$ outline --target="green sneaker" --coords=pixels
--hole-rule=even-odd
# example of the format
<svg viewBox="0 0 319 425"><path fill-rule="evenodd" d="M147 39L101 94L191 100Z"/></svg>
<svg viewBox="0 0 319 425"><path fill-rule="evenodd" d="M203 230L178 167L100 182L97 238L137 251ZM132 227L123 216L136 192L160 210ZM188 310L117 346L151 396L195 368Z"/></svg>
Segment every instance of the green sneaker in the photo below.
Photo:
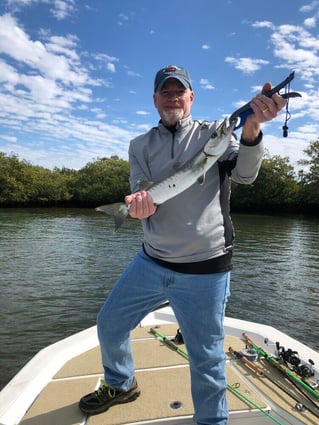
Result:
<svg viewBox="0 0 319 425"><path fill-rule="evenodd" d="M98 414L103 412L107 410L112 406L116 404L126 403L133 401L140 395L140 391L138 387L136 379L134 378L131 388L127 391L119 390L111 387L103 380L98 390L86 395L80 399L79 406L82 412L91 415Z"/></svg>

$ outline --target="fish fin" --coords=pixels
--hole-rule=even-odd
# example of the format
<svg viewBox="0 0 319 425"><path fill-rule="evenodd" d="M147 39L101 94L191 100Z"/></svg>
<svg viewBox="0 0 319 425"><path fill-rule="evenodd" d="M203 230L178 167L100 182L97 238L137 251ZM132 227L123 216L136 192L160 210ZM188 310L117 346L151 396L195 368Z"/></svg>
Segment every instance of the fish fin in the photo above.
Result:
<svg viewBox="0 0 319 425"><path fill-rule="evenodd" d="M111 203L113 204L108 204L100 206L94 209L96 210L96 211L105 213L105 214L113 216L117 213L121 206L126 205L122 203Z"/></svg>
<svg viewBox="0 0 319 425"><path fill-rule="evenodd" d="M206 174L204 174L198 178L197 181L200 185L203 185L205 181Z"/></svg>
<svg viewBox="0 0 319 425"><path fill-rule="evenodd" d="M125 215L119 213L114 216L115 232L121 227L125 220L127 216L127 214Z"/></svg>
<svg viewBox="0 0 319 425"><path fill-rule="evenodd" d="M128 214L129 210L129 205L127 205L123 203L114 203L112 204L103 205L94 209L97 211L102 212L103 212L114 217L115 229L116 232L121 226L124 222Z"/></svg>

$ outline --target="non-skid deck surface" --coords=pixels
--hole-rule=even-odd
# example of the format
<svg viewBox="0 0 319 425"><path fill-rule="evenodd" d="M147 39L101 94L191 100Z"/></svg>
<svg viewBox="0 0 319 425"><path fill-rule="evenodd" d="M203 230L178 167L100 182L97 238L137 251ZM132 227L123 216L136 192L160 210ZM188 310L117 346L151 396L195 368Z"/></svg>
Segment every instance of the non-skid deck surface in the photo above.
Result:
<svg viewBox="0 0 319 425"><path fill-rule="evenodd" d="M265 360L259 360L258 365L263 371L264 376L259 377L253 372L248 369L240 362L236 362L232 363L232 368L236 370L255 387L272 398L278 406L289 412L300 421L304 424L319 425L319 419L312 413L307 410L297 410L296 408L297 402L310 407L319 416L319 408L317 408L311 403L310 399L312 399L318 407L318 398L312 397L308 392L308 398L302 395L294 385L278 370L272 366ZM290 394L292 394L292 397L286 396L285 392L278 388L278 385ZM272 382L265 376L271 376Z"/></svg>
<svg viewBox="0 0 319 425"><path fill-rule="evenodd" d="M149 333L150 328L138 328L132 334L132 349L135 362L136 376L142 394L136 401L127 404L114 406L106 412L96 416L89 417L86 423L90 425L122 425L136 422L169 417L192 416L193 408L190 392L190 383L188 361L176 352L157 340ZM98 347L75 358L66 364L56 375L50 384L43 390L22 421L22 425L79 425L85 423L85 417L78 408L78 401L83 395L96 389L103 374L100 354ZM233 385L250 399L263 408L267 408L267 402L258 395L249 384L250 380L261 381L245 370L241 370L237 362L227 366L227 383ZM228 390L227 395L230 411L243 411L249 409L247 403L241 400ZM236 350L243 349L243 342L237 338L227 337L225 343L225 352L230 345ZM157 329L164 335L168 337L175 336L177 325L164 325ZM316 424L316 422L306 422L304 424ZM243 373L244 379L240 378Z"/></svg>

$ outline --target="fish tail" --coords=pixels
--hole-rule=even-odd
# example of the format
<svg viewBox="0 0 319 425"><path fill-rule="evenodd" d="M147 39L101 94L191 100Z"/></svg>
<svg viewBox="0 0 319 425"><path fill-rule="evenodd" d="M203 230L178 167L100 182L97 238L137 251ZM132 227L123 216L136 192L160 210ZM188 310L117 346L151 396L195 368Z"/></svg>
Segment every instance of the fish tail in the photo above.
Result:
<svg viewBox="0 0 319 425"><path fill-rule="evenodd" d="M121 227L125 220L128 215L129 209L129 205L128 205L121 203L115 203L113 204L103 205L96 208L95 209L96 211L103 212L108 215L114 216L115 230L116 231Z"/></svg>
<svg viewBox="0 0 319 425"><path fill-rule="evenodd" d="M128 215L129 209L128 205L124 204L122 204L118 211L114 216L115 230L116 231L121 227Z"/></svg>

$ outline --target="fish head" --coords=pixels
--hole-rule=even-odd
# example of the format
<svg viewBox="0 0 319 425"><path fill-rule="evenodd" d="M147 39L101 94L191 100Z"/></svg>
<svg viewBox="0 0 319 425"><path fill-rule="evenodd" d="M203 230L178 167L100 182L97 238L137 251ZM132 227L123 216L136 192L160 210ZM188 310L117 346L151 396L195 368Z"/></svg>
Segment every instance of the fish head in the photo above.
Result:
<svg viewBox="0 0 319 425"><path fill-rule="evenodd" d="M216 129L204 147L204 153L209 156L221 156L226 150L231 140L231 137L235 127L235 122L229 122L229 118L225 118L222 122L218 124Z"/></svg>

